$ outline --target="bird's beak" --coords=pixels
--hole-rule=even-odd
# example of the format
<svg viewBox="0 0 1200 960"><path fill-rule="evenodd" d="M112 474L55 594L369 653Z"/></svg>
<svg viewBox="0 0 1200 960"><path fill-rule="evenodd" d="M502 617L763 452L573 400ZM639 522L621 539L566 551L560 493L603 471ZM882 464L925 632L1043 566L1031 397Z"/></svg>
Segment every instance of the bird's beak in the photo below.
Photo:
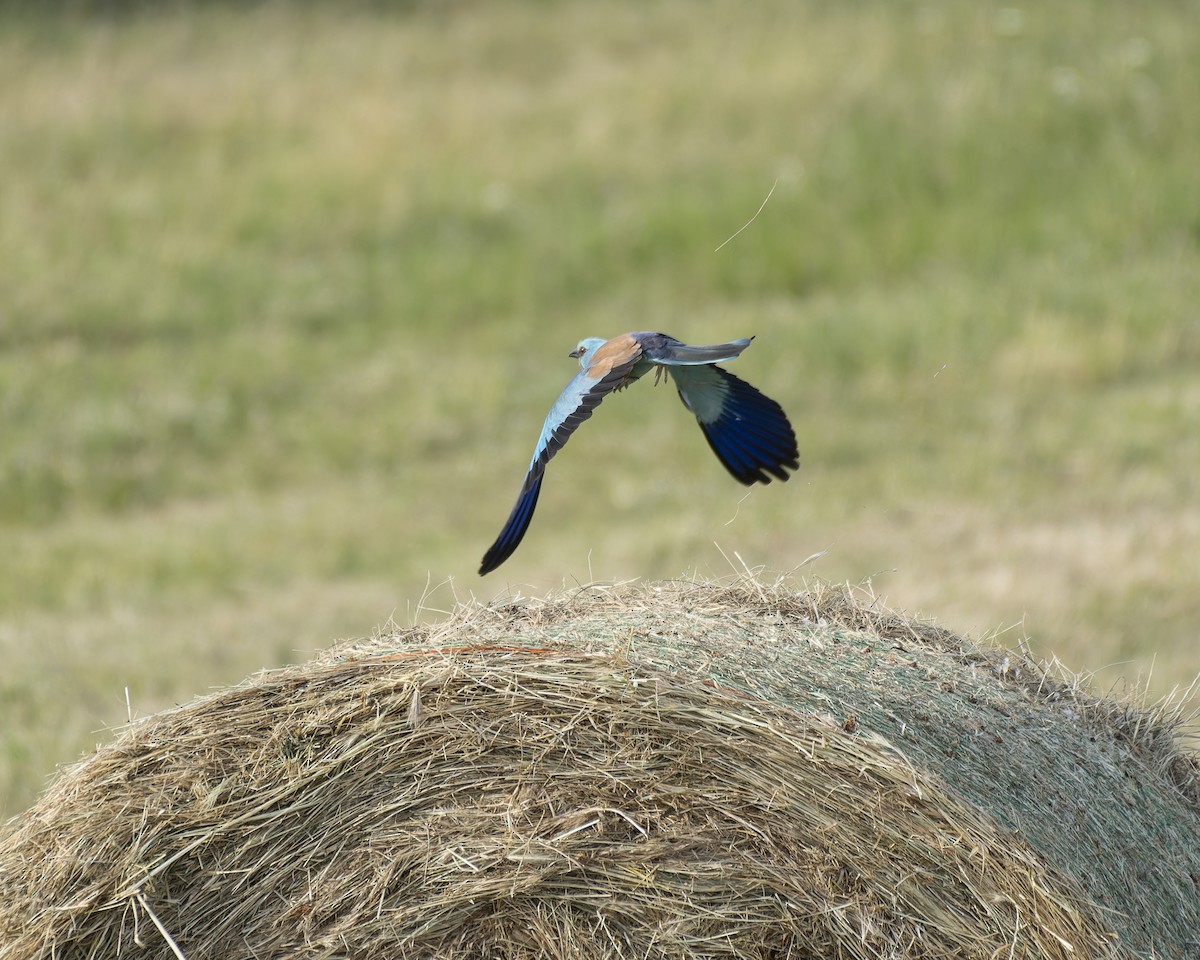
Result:
<svg viewBox="0 0 1200 960"><path fill-rule="evenodd" d="M577 359L581 357L584 351L582 347L578 347L571 352L567 355L571 358Z"/></svg>

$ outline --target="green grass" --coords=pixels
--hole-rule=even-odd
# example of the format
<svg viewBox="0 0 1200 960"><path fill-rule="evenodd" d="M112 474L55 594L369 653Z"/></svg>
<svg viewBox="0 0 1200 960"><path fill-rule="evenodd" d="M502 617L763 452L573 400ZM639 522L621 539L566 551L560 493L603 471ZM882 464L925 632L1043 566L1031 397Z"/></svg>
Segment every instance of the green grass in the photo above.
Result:
<svg viewBox="0 0 1200 960"><path fill-rule="evenodd" d="M828 548L806 574L873 583L894 604L976 634L1019 622L1038 648L1111 681L1153 673L1156 691L1189 681L1200 667L1200 481L1200 118L1200 42L1191 5L1066 2L1043 7L765 2L512 3L406 6L277 3L115 14L0 13L0 663L0 815L26 806L50 772L127 716L153 710L413 612L428 582L487 599L514 585L538 592L574 580L732 573L721 552L783 571ZM581 336L656 328L697 343L757 334L736 371L784 403L800 435L804 470L791 484L746 491L727 478L670 392L643 385L611 401L554 463L528 541L499 573L480 582L473 570L507 514L545 411L574 368L566 353ZM755 223L715 253L775 185Z"/></svg>

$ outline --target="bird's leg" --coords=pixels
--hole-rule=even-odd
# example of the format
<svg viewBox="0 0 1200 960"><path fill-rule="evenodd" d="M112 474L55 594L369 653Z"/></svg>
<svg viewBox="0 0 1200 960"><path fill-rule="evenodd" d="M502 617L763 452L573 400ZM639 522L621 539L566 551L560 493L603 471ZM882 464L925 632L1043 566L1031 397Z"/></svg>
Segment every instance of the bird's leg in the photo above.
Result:
<svg viewBox="0 0 1200 960"><path fill-rule="evenodd" d="M666 367L662 365L656 364L655 367L655 375L653 385L656 386L660 383L660 380L665 381L667 378Z"/></svg>
<svg viewBox="0 0 1200 960"><path fill-rule="evenodd" d="M614 388L614 392L619 392L638 380L643 375L644 371L639 372L634 369L629 371L618 385Z"/></svg>

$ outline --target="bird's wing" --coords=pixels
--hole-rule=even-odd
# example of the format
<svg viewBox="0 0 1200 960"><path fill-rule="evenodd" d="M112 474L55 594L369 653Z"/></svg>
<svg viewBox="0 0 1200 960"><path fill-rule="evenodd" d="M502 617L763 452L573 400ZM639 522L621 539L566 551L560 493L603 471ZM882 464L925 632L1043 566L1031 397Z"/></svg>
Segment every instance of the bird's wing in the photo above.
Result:
<svg viewBox="0 0 1200 960"><path fill-rule="evenodd" d="M715 365L693 366L670 366L669 370L684 404L695 416L712 450L732 475L744 484L769 483L772 477L787 481L787 470L799 469L799 453L795 434L781 406L749 384Z"/></svg>
<svg viewBox="0 0 1200 960"><path fill-rule="evenodd" d="M634 367L642 357L642 347L631 335L625 334L608 341L595 351L588 366L580 370L567 385L553 405L545 421L517 500L502 531L483 557L479 571L481 576L495 569L513 553L523 538L531 520L537 501L546 465L581 424L590 417L598 404L608 394L636 378Z"/></svg>
<svg viewBox="0 0 1200 960"><path fill-rule="evenodd" d="M667 335L659 333L635 333L630 335L640 343L647 359L655 363L669 366L707 364L730 361L738 357L749 345L753 338L744 338L726 343L710 345L691 345L685 344Z"/></svg>

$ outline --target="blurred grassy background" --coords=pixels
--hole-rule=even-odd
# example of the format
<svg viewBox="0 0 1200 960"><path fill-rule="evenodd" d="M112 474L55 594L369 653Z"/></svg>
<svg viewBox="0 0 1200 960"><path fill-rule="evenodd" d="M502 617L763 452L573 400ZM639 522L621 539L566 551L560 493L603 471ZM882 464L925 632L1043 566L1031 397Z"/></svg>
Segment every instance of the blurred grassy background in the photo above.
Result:
<svg viewBox="0 0 1200 960"><path fill-rule="evenodd" d="M824 550L801 574L872 583L889 602L975 636L1008 626L1105 683L1152 674L1159 693L1200 670L1200 113L1200 5L1067 2L1039 5L628 0L608 3L514 1L492 3L181 5L150 11L0 6L0 816L27 806L51 772L126 718L168 705L394 619L409 622L430 583L429 606L596 579L733 574L724 554L781 572ZM790 483L745 491L716 462L671 390L643 385L612 399L553 464L532 530L513 560L482 582L473 571L507 515L547 408L576 367L566 355L581 336L658 329L695 343L758 335L734 370L785 405L799 434L804 468ZM716 251L778 183L754 224Z"/></svg>

